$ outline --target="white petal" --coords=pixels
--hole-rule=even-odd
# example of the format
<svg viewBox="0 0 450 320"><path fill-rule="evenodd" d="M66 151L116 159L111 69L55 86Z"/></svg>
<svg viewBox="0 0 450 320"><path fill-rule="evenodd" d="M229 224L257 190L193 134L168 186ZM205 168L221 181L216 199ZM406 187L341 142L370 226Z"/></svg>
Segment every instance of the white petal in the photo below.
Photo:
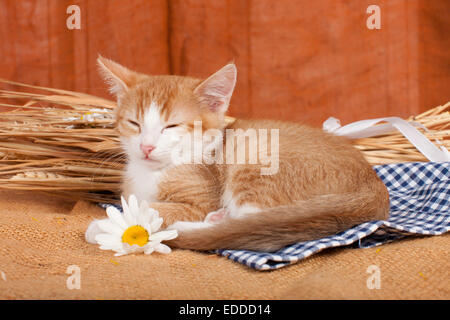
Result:
<svg viewBox="0 0 450 320"><path fill-rule="evenodd" d="M115 235L119 237L122 237L124 230L116 224L110 220L106 219L104 220L100 220L97 222L98 226L102 231L106 233L110 233Z"/></svg>
<svg viewBox="0 0 450 320"><path fill-rule="evenodd" d="M131 214L135 216L136 218L139 214L139 207L138 202L136 196L132 194L129 198L128 203Z"/></svg>
<svg viewBox="0 0 450 320"><path fill-rule="evenodd" d="M149 240L153 241L157 241L160 242L166 240L170 240L176 238L178 235L177 230L165 230L167 231L162 231L155 233L150 236Z"/></svg>
<svg viewBox="0 0 450 320"><path fill-rule="evenodd" d="M121 196L121 200L123 212L123 215L124 219L128 226L131 226L136 224L136 219L135 221L134 215L131 214L128 205L123 197L124 196Z"/></svg>
<svg viewBox="0 0 450 320"><path fill-rule="evenodd" d="M85 233L85 238L87 242L93 244L97 244L97 242L95 240L95 236L98 234L103 233L101 229L99 228L98 223L99 220L93 220L89 225ZM107 218L104 220L108 220Z"/></svg>
<svg viewBox="0 0 450 320"><path fill-rule="evenodd" d="M156 209L152 208L149 207L148 212L151 216L155 218L159 218L159 213Z"/></svg>
<svg viewBox="0 0 450 320"><path fill-rule="evenodd" d="M145 228L149 235L150 237L153 233L151 229L151 225L148 223L143 223L145 224L140 225Z"/></svg>
<svg viewBox="0 0 450 320"><path fill-rule="evenodd" d="M112 250L118 252L116 251L121 251L122 249L120 245L119 246L107 245L109 246L103 245L98 247L103 250Z"/></svg>
<svg viewBox="0 0 450 320"><path fill-rule="evenodd" d="M144 213L145 212L146 214L149 208L148 202L146 200L142 200L144 201L141 201L139 208L140 213Z"/></svg>
<svg viewBox="0 0 450 320"><path fill-rule="evenodd" d="M156 218L155 220L154 218L150 225L151 226L151 230L153 234L155 232L158 231L161 226L163 222L163 219L161 218Z"/></svg>
<svg viewBox="0 0 450 320"><path fill-rule="evenodd" d="M121 198L121 202L123 211L128 211L129 209L128 210L128 205L124 197L122 195Z"/></svg>
<svg viewBox="0 0 450 320"><path fill-rule="evenodd" d="M161 243L156 246L155 247L155 251L165 254L171 253L171 248L164 244L162 244Z"/></svg>
<svg viewBox="0 0 450 320"><path fill-rule="evenodd" d="M148 223L152 224L155 221L160 221L158 220L162 218L159 217L159 212L152 208L148 208L147 212L148 218L149 216Z"/></svg>
<svg viewBox="0 0 450 320"><path fill-rule="evenodd" d="M151 217L150 216L148 212L144 211L140 211L140 212L137 218L137 224L142 225L140 226L148 225L149 222ZM149 231L151 231L150 229Z"/></svg>
<svg viewBox="0 0 450 320"><path fill-rule="evenodd" d="M147 214L148 214L150 218L149 219L149 223L150 223L156 219L160 218L159 217L159 215L158 211L155 210L151 208L149 208L148 212L147 210Z"/></svg>
<svg viewBox="0 0 450 320"><path fill-rule="evenodd" d="M140 246L136 244L130 245L126 243L123 243L124 252L125 250L128 253L140 252L144 251L145 246L143 247Z"/></svg>
<svg viewBox="0 0 450 320"><path fill-rule="evenodd" d="M119 210L112 206L109 206L106 210L106 212L109 218L116 224L120 227L124 229L128 228L123 218L121 212L120 214Z"/></svg>
<svg viewBox="0 0 450 320"><path fill-rule="evenodd" d="M96 240L98 244L107 246L116 244L118 241L118 237L114 235L103 233L102 233L95 236L95 240Z"/></svg>
<svg viewBox="0 0 450 320"><path fill-rule="evenodd" d="M134 251L133 250L133 245L129 245L128 243L123 243L123 247L125 251L130 252Z"/></svg>
<svg viewBox="0 0 450 320"><path fill-rule="evenodd" d="M146 246L145 250L144 251L145 254L150 254L155 250L153 246Z"/></svg>

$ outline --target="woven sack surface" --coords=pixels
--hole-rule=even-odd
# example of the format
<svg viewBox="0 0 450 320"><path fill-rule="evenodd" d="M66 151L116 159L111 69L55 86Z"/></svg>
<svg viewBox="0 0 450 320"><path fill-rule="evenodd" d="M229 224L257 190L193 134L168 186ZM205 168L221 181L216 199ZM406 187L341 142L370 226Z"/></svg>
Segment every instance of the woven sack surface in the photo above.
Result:
<svg viewBox="0 0 450 320"><path fill-rule="evenodd" d="M0 299L291 299L323 299L346 298L381 299L450 299L450 264L448 258L450 251L450 235L427 237L414 237L378 247L366 249L339 248L326 250L299 263L279 270L263 272L253 270L217 255L186 250L176 250L168 255L134 255L114 257L113 252L100 250L96 246L84 242L84 232L92 219L105 217L104 209L83 201L72 202L37 193L2 191L0 195L0 270L6 281L0 276ZM69 290L66 285L67 269L71 265L78 265L81 271L81 290ZM367 289L367 269L371 264L380 267L381 289Z"/></svg>

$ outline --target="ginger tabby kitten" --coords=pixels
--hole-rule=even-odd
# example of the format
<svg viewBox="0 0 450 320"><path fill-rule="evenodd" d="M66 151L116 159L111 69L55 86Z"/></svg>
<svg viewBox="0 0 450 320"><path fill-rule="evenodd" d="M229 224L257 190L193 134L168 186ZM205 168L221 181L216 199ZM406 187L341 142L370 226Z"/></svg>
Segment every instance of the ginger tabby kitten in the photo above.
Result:
<svg viewBox="0 0 450 320"><path fill-rule="evenodd" d="M293 243L320 238L338 233L363 222L387 219L389 214L389 196L385 186L358 150L345 138L325 133L321 130L294 123L271 120L237 120L227 126L225 117L236 82L237 71L234 64L228 64L205 80L179 76L149 76L132 71L110 60L99 56L98 63L103 74L118 102L116 114L117 127L128 161L123 182L123 195L128 199L129 194L135 194L139 201L145 200L161 214L166 227L178 230L179 237L166 243L171 246L199 250L226 249L243 249L261 251L274 251ZM173 151L184 143L180 136L191 137L197 142L194 131L196 121L200 121L203 132L209 129L223 134L223 138L211 142L200 138L204 151L214 149L203 159L209 159L220 151L233 151L239 156L238 144L229 139L250 137L247 128L263 137L261 129L278 129L278 140L272 140L255 151L249 142L244 148L246 161L255 155L261 160L256 163L186 163L174 163ZM277 161L273 174L262 174L268 163L262 164L262 151ZM94 220L86 231L86 240L95 244L95 235L100 232ZM230 130L233 134L224 134Z"/></svg>

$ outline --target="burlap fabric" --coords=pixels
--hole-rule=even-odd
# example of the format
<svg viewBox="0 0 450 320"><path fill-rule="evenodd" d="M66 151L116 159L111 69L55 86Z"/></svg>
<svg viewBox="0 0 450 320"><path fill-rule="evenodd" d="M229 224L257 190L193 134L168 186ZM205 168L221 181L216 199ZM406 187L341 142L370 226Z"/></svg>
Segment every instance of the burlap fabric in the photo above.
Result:
<svg viewBox="0 0 450 320"><path fill-rule="evenodd" d="M91 219L105 216L103 209L83 201L73 202L29 192L0 192L0 298L5 299L319 299L347 298L366 299L450 299L450 293L450 235L430 237L411 238L371 249L338 248L322 252L294 265L274 271L266 272L256 271L216 255L175 249L170 255L135 255L116 257L109 251L103 251L84 241L84 232ZM81 289L68 289L65 282L69 276L66 272L69 265L78 265L81 272ZM380 271L381 289L368 289L367 280L370 275L366 269L371 265L377 265Z"/></svg>

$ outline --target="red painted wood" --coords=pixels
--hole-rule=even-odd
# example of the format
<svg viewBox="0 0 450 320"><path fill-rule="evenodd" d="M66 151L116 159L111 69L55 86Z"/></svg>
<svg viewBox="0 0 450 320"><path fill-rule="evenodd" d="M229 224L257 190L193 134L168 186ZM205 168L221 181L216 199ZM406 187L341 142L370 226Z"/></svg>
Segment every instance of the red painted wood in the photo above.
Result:
<svg viewBox="0 0 450 320"><path fill-rule="evenodd" d="M219 0L215 1L201 0L47 0L0 0L0 77L33 84L87 92L108 97L106 86L97 73L96 58L99 53L138 71L151 74L176 74L206 77L230 61L234 60L238 68L238 82L230 110L231 115L239 117L257 117L293 120L319 125L329 116L339 117L344 123L360 119L394 115L405 117L449 101L450 67L448 51L450 47L450 1L438 0L338 0ZM66 25L66 7L72 3L81 7L82 30L67 30ZM381 30L366 29L367 8L372 3L381 7Z"/></svg>

